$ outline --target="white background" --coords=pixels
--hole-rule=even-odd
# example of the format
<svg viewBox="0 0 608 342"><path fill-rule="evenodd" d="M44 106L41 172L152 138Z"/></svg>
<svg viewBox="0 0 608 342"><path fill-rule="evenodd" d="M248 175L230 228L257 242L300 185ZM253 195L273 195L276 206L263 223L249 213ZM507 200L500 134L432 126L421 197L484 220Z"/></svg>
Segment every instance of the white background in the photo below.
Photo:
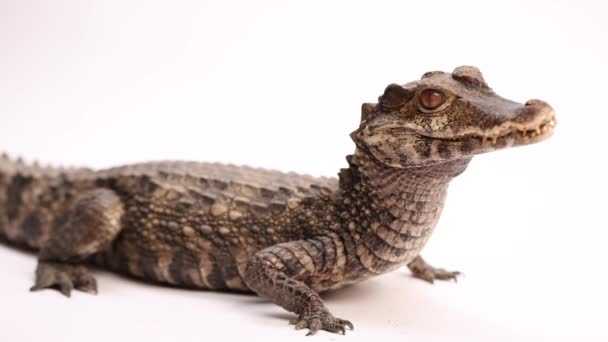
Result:
<svg viewBox="0 0 608 342"><path fill-rule="evenodd" d="M371 1L365 4L353 1L216 1L4 1L0 2L0 150L49 163L99 167L155 159L222 161L330 176L346 165L343 157L355 148L348 135L358 125L360 103L374 101L390 82L405 83L432 69L449 71L464 63L480 67L490 85L501 95L522 102L530 98L543 98L555 107L559 123L554 138L540 144L476 157L466 172L452 183L446 208L435 233L423 254L435 265L465 272L460 282L430 285L411 278L405 269L323 296L334 315L352 320L357 328L344 337L321 332L313 340L502 341L607 341L607 201L606 135L607 118L606 103L608 12L603 2L573 1ZM69 300L50 290L30 295L36 256L0 245L0 341L151 341L280 340L305 337L286 323L292 315L257 297L166 288L142 283L98 271L99 296L76 293Z"/></svg>

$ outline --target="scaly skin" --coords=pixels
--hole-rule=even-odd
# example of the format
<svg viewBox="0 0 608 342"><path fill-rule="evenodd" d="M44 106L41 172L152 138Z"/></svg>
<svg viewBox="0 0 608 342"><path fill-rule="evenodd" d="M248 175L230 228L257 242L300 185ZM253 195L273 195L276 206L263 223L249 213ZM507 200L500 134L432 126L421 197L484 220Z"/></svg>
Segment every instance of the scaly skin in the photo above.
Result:
<svg viewBox="0 0 608 342"><path fill-rule="evenodd" d="M62 170L29 166L4 156L0 160L0 238L39 252L39 263L33 290L55 287L68 296L73 288L96 294L98 286L87 265L94 264L143 279L191 288L254 292L297 314L292 323L298 328L308 328L311 335L321 329L342 333L353 326L350 322L332 315L318 295L325 290L334 289L408 265L414 276L427 281L455 279L458 273L432 267L419 256L439 218L450 181L464 170L474 155L508 147L533 143L551 136L555 122L552 108L542 101L532 100L523 105L499 97L489 88L477 68L461 66L452 73L433 72L425 74L421 80L403 85L389 85L377 104L363 104L360 127L351 136L357 145L354 155L347 157L348 167L340 171L339 179L321 178L227 165L183 162L146 163L98 171L84 169Z"/></svg>

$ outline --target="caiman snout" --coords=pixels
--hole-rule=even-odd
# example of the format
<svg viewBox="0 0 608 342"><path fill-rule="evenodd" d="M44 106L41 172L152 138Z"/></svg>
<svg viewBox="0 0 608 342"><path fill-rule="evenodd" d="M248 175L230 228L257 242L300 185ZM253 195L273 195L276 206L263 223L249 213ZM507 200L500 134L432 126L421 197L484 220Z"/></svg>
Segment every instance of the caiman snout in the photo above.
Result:
<svg viewBox="0 0 608 342"><path fill-rule="evenodd" d="M555 113L553 108L546 102L542 100L538 99L531 99L524 103L526 104L517 112L517 117L512 120L522 124L533 125L537 125L545 123L549 121L555 121Z"/></svg>
<svg viewBox="0 0 608 342"><path fill-rule="evenodd" d="M529 99L525 104L525 106L549 106L550 108L549 104L544 101L537 99Z"/></svg>

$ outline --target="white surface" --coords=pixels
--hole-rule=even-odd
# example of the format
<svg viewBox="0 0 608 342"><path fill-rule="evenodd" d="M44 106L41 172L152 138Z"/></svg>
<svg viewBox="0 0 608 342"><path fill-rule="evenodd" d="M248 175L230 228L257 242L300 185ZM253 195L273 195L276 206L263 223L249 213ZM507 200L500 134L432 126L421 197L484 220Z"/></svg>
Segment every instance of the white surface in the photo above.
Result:
<svg viewBox="0 0 608 342"><path fill-rule="evenodd" d="M501 95L522 102L530 98L542 98L556 107L559 123L554 138L541 144L477 157L462 176L454 180L441 221L423 255L433 264L466 272L460 282L431 285L412 279L404 269L324 296L335 315L352 320L357 328L344 337L322 332L314 340L328 340L491 341L607 341L607 271L606 174L606 69L608 27L604 2L567 1L507 2L428 1L320 2L193 2L107 1L2 1L0 7L0 150L57 164L104 166L153 159L218 160L323 175L334 175L354 148L347 135L358 125L360 103L374 101L388 83L409 81L432 69L449 71L461 64L479 65L490 85ZM282 340L304 336L286 325L290 314L256 297L162 288L99 272L100 295L75 294L70 301L51 291L31 294L27 291L33 280L35 257L0 245L0 341L149 341Z"/></svg>

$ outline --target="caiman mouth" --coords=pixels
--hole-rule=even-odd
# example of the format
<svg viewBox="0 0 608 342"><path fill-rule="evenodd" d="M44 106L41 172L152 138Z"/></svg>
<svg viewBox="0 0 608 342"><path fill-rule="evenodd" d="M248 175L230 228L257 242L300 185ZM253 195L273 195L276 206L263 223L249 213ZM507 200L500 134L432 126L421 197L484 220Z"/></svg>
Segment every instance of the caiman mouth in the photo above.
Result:
<svg viewBox="0 0 608 342"><path fill-rule="evenodd" d="M486 132L472 132L453 137L447 137L429 136L429 138L440 140L456 142L472 139L479 140L483 146L490 140L493 144L497 144L503 139L508 138L512 138L516 140L523 140L524 144L528 140L533 141L537 141L551 134L558 121L553 114L549 119L542 120L537 124L524 124L513 122L509 122L494 128Z"/></svg>

